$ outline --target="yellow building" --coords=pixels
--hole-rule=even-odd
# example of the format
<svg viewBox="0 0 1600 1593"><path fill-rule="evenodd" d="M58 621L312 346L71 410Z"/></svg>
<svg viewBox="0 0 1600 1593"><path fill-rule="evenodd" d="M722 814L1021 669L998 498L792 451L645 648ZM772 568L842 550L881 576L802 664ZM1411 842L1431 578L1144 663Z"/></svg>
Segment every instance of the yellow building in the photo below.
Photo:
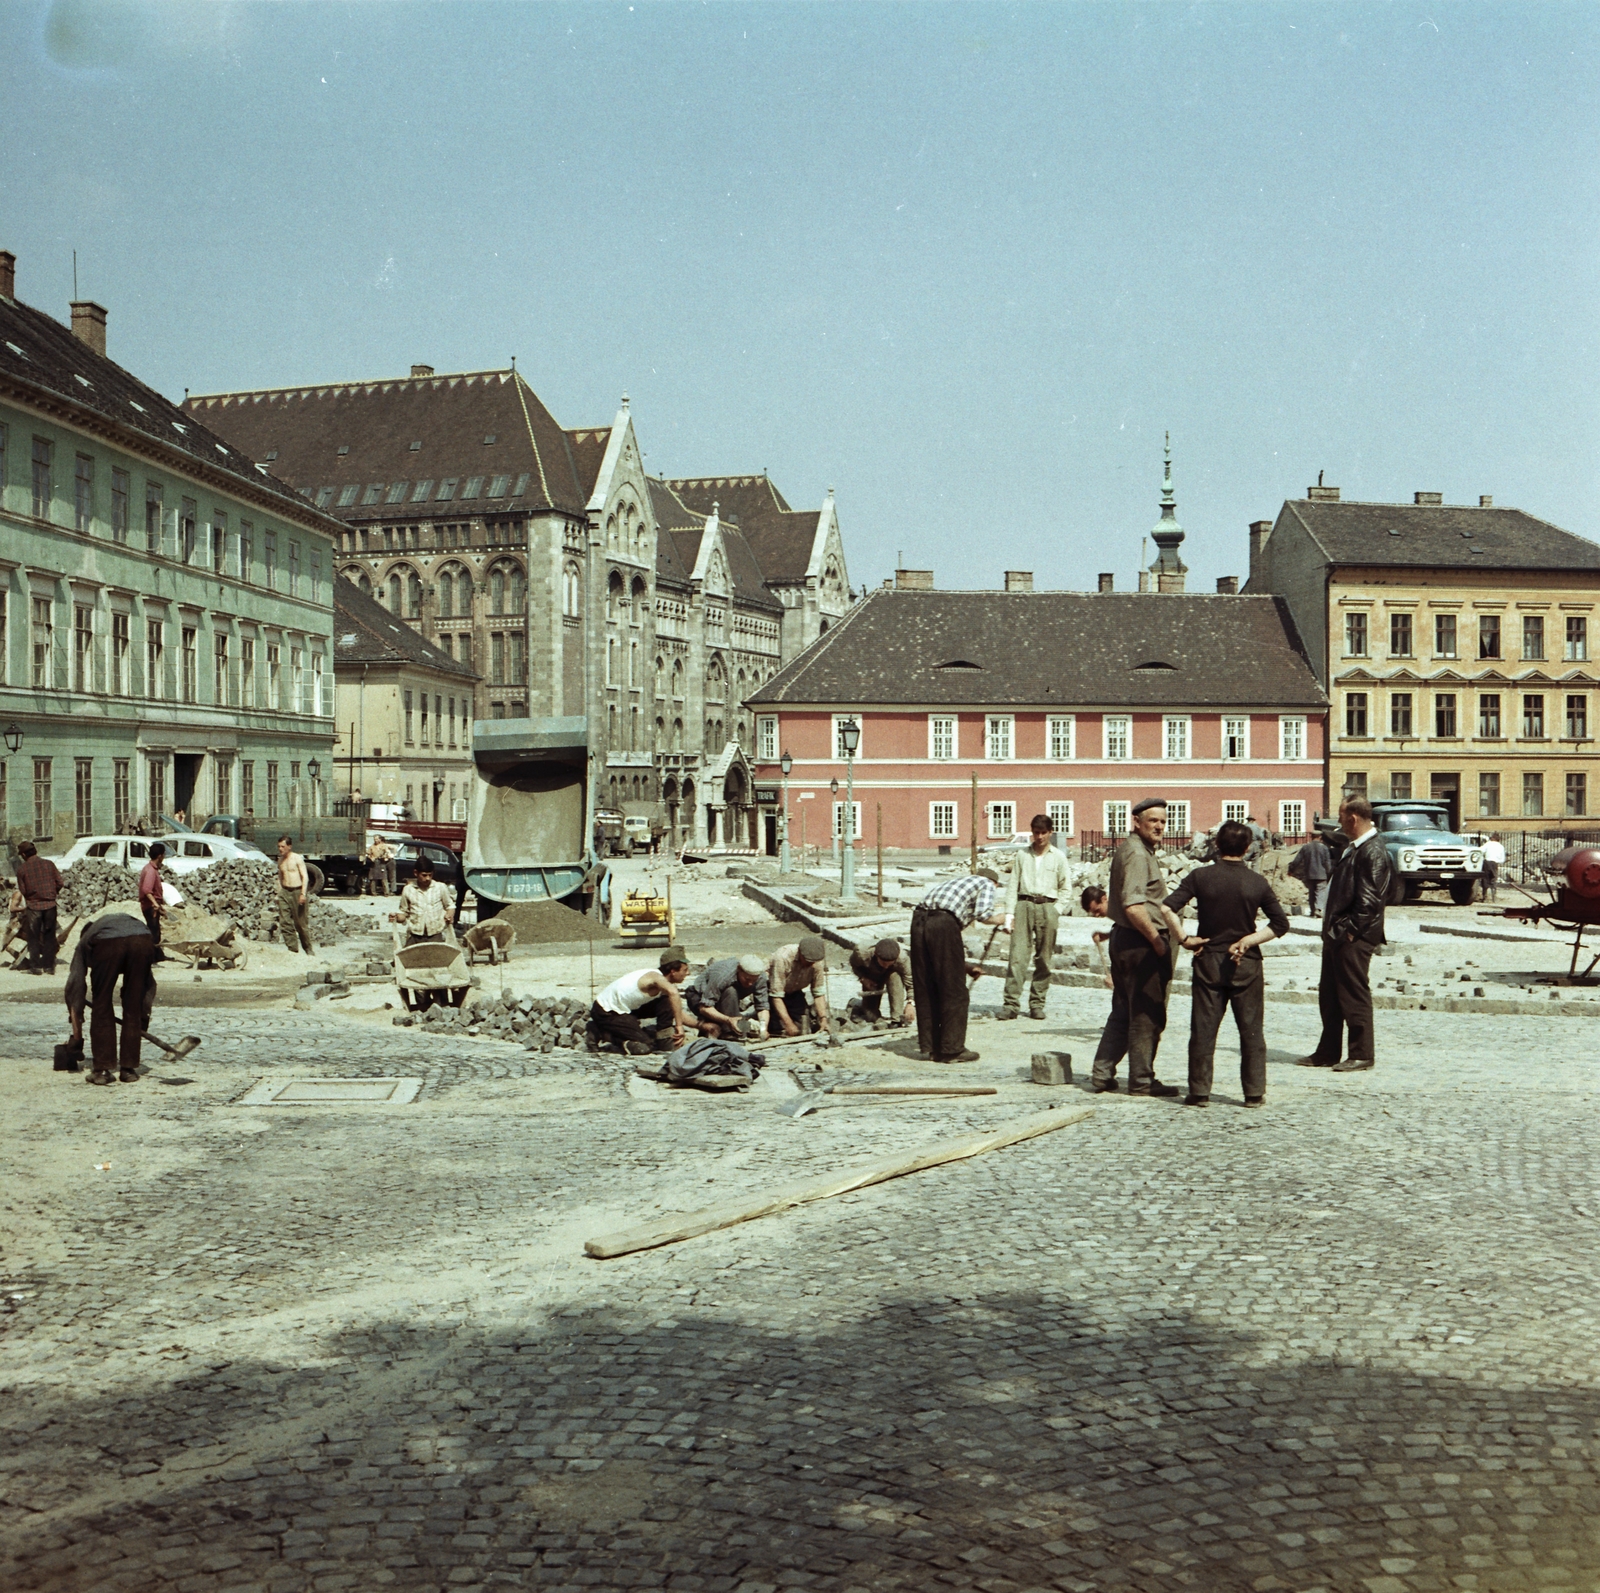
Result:
<svg viewBox="0 0 1600 1593"><path fill-rule="evenodd" d="M1476 507L1443 505L1439 493L1418 492L1410 505L1341 502L1338 488L1319 486L1284 504L1276 520L1252 524L1248 589L1284 597L1329 700L1328 806L1343 792L1446 800L1458 828L1508 833L1600 826L1594 732L1600 678L1592 661L1600 591L1600 545L1484 497Z"/></svg>

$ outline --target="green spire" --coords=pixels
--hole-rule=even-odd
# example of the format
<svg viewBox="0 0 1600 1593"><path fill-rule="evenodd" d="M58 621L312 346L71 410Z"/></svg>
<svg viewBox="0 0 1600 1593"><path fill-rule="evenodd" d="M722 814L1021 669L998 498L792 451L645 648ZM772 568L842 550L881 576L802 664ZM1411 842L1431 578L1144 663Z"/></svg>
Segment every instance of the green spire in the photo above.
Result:
<svg viewBox="0 0 1600 1593"><path fill-rule="evenodd" d="M1153 573L1181 574L1186 571L1178 550L1186 535L1175 514L1175 498L1172 477L1170 437L1170 432L1165 434L1164 461L1164 473L1160 506L1162 515L1151 533L1158 549L1158 556L1150 568Z"/></svg>

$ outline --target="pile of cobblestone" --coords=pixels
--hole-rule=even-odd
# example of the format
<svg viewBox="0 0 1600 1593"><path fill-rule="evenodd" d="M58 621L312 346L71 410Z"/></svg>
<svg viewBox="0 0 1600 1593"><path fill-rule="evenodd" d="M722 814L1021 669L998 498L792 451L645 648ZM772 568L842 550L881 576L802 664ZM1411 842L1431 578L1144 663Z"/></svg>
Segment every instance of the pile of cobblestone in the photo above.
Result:
<svg viewBox="0 0 1600 1593"><path fill-rule="evenodd" d="M119 864L107 863L98 859L83 859L62 873L62 886L57 899L58 917L63 924L70 918L98 913L108 905L133 899L136 895L136 880L131 871ZM176 884L175 876L164 868L162 878Z"/></svg>
<svg viewBox="0 0 1600 1593"><path fill-rule="evenodd" d="M592 1049L585 1002L579 998L519 996L508 992L459 1009L437 1005L429 1008L418 1020L424 1026L461 1030L473 1035L502 1039L523 1045L525 1049L543 1051Z"/></svg>

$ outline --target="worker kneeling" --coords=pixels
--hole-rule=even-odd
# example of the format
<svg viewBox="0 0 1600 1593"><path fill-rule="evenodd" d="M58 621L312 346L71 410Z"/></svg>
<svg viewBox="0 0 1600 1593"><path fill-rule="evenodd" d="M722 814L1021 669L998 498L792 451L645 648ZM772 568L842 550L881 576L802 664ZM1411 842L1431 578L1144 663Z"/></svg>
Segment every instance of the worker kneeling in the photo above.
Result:
<svg viewBox="0 0 1600 1593"><path fill-rule="evenodd" d="M74 1048L81 1057L83 1037L83 1015L91 979L93 1011L90 1028L92 1067L89 1082L98 1085L138 1082L141 1038L148 1026L156 995L156 983L152 970L156 949L153 936L143 920L126 913L108 913L95 920L81 932L66 984L65 997ZM122 1033L119 1045L113 1008L113 994L119 977L122 982Z"/></svg>
<svg viewBox="0 0 1600 1593"><path fill-rule="evenodd" d="M767 1033L770 1003L767 961L753 954L714 960L684 987L684 1001L702 1036L725 1037ZM749 1009L749 1018L740 1016L745 1009Z"/></svg>
<svg viewBox="0 0 1600 1593"><path fill-rule="evenodd" d="M686 1013L677 987L687 979L690 968L681 948L672 947L662 953L658 970L645 969L621 976L600 992L592 1007L590 1016L600 1041L618 1044L627 1055L644 1055L655 1049L674 1049L685 1042ZM643 1026L646 1021L654 1021L653 1045Z"/></svg>

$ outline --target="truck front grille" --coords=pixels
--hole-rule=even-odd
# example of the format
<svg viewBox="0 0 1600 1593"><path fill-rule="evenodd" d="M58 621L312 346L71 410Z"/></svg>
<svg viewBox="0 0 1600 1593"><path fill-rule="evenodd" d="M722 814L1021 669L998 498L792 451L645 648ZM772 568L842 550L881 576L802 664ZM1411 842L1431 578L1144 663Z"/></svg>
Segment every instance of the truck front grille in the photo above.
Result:
<svg viewBox="0 0 1600 1593"><path fill-rule="evenodd" d="M1467 850L1462 847L1438 846L1423 847L1419 852L1419 866L1423 869L1438 869L1461 870L1467 868L1468 856Z"/></svg>

